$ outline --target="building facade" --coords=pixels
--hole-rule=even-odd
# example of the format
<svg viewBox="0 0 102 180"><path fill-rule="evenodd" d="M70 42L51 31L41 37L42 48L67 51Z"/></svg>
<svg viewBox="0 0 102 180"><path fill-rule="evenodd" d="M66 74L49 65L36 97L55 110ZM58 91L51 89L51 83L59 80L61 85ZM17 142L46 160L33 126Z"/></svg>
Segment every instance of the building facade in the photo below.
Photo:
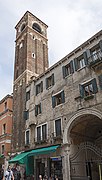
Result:
<svg viewBox="0 0 102 180"><path fill-rule="evenodd" d="M2 158L0 158L0 162L1 164L5 164L6 160L8 160L10 156L11 150L11 145L12 129L12 125L13 109L13 99L12 95L8 95L4 97L0 102L0 153L2 156Z"/></svg>
<svg viewBox="0 0 102 180"><path fill-rule="evenodd" d="M30 66L25 66L24 71L20 71L19 64L23 61L22 56L17 67L15 64L14 98L14 117L15 115L14 126L18 129L14 136L17 140L13 141L13 146L17 148L17 142L18 140L18 150L20 151L24 149L26 152L25 156L29 157L33 162L33 173L36 180L37 180L40 173L44 178L45 174L49 177L53 177L57 176L59 180L72 180L76 179L95 180L102 178L102 31L100 31L74 50L51 67L48 69L48 58L44 64L44 66L38 60L43 61L46 57L43 52L39 58L36 53L38 47L40 52L42 52L42 46L36 46L35 38L32 38L31 33L38 36L42 36L39 26L41 27L41 22L39 19L29 32L27 31L27 36L25 44L29 47L29 53L27 54L27 47L23 55L30 55L34 52L34 61L26 56L24 62ZM23 84L20 87L20 79L25 74L29 81L22 81L25 85L23 90ZM35 42L35 51L31 51L33 46L30 41ZM22 18L16 27L23 27L21 25L23 21ZM27 12L24 16L28 16L32 17L32 15ZM39 67L45 67L40 71L36 70ZM22 120L20 117L19 109L22 113ZM22 36L22 34L17 39L16 43ZM17 137L17 133L19 134L20 140ZM29 26L33 24L28 21ZM20 57L17 53L15 57ZM29 70L32 74L28 75ZM20 139L24 138L22 143ZM30 70L26 69L31 66ZM32 63L37 63L36 66ZM21 90L23 92L19 94ZM23 95L25 99L22 99ZM31 162L29 161L29 167ZM24 68L24 63L22 65Z"/></svg>

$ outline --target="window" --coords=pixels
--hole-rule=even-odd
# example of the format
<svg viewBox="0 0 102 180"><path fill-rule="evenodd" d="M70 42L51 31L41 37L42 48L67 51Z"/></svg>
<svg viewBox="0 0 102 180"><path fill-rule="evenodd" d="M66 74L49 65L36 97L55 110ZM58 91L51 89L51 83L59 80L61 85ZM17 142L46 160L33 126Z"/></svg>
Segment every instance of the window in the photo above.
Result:
<svg viewBox="0 0 102 180"><path fill-rule="evenodd" d="M55 131L56 137L59 136L61 136L61 119L57 119L59 120L55 120Z"/></svg>
<svg viewBox="0 0 102 180"><path fill-rule="evenodd" d="M21 29L21 33L25 28L25 24L26 23L22 24Z"/></svg>
<svg viewBox="0 0 102 180"><path fill-rule="evenodd" d="M4 154L5 148L5 146L3 144L1 147L1 153Z"/></svg>
<svg viewBox="0 0 102 180"><path fill-rule="evenodd" d="M25 144L28 145L30 144L30 139L28 138L30 137L29 133L30 135L29 130L27 130L25 136Z"/></svg>
<svg viewBox="0 0 102 180"><path fill-rule="evenodd" d="M30 98L30 91L26 92L26 100L27 102Z"/></svg>
<svg viewBox="0 0 102 180"><path fill-rule="evenodd" d="M42 92L43 92L43 82L41 81L42 82L37 85L36 86L36 95Z"/></svg>
<svg viewBox="0 0 102 180"><path fill-rule="evenodd" d="M81 97L84 98L82 97L87 97L97 93L98 91L96 80L95 78L93 79L92 80L85 83L81 85L79 85Z"/></svg>
<svg viewBox="0 0 102 180"><path fill-rule="evenodd" d="M28 120L29 118L29 110L25 110L27 111L24 111L24 120Z"/></svg>
<svg viewBox="0 0 102 180"><path fill-rule="evenodd" d="M38 116L36 115L41 114L41 103L37 105L35 105L35 116Z"/></svg>
<svg viewBox="0 0 102 180"><path fill-rule="evenodd" d="M52 86L54 85L54 75L53 73L50 77L46 78L46 89L47 89Z"/></svg>
<svg viewBox="0 0 102 180"><path fill-rule="evenodd" d="M6 124L3 124L3 134L7 133L6 132Z"/></svg>
<svg viewBox="0 0 102 180"><path fill-rule="evenodd" d="M66 65L62 67L63 77L64 78L73 73L74 73L73 61L69 61L71 62Z"/></svg>
<svg viewBox="0 0 102 180"><path fill-rule="evenodd" d="M41 29L39 25L36 23L34 23L32 27L33 29L40 33L41 33Z"/></svg>
<svg viewBox="0 0 102 180"><path fill-rule="evenodd" d="M74 67L76 72L78 69L82 69L83 68L88 64L88 60L87 53L86 51L79 57L74 59Z"/></svg>
<svg viewBox="0 0 102 180"><path fill-rule="evenodd" d="M4 106L4 110L7 110L7 102L5 102Z"/></svg>
<svg viewBox="0 0 102 180"><path fill-rule="evenodd" d="M81 68L85 67L85 60L83 58L79 60L79 68Z"/></svg>
<svg viewBox="0 0 102 180"><path fill-rule="evenodd" d="M43 124L43 125L37 127L37 142L44 141L48 140L47 139L47 124Z"/></svg>
<svg viewBox="0 0 102 180"><path fill-rule="evenodd" d="M102 89L102 74L98 76L99 84L101 91Z"/></svg>
<svg viewBox="0 0 102 180"><path fill-rule="evenodd" d="M19 46L20 50L23 46L23 43L21 42Z"/></svg>
<svg viewBox="0 0 102 180"><path fill-rule="evenodd" d="M32 53L32 57L35 58L35 53Z"/></svg>
<svg viewBox="0 0 102 180"><path fill-rule="evenodd" d="M65 98L64 91L61 91L61 92L53 96L52 97L52 106L54 109L54 107L59 105L65 102Z"/></svg>

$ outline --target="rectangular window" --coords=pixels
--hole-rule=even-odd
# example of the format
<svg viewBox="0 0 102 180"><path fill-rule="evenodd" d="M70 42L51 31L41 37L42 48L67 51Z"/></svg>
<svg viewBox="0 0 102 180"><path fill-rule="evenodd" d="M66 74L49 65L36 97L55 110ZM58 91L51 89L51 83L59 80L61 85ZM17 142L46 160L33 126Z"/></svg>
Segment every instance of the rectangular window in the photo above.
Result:
<svg viewBox="0 0 102 180"><path fill-rule="evenodd" d="M54 109L54 107L59 105L65 102L65 98L64 91L61 91L61 92L53 96L52 97L52 106Z"/></svg>
<svg viewBox="0 0 102 180"><path fill-rule="evenodd" d="M85 60L83 58L79 60L79 67L80 69L84 67L85 67Z"/></svg>
<svg viewBox="0 0 102 180"><path fill-rule="evenodd" d="M4 106L4 110L7 110L7 102L5 102Z"/></svg>
<svg viewBox="0 0 102 180"><path fill-rule="evenodd" d="M24 111L24 120L28 120L29 118L29 110L25 110L27 111Z"/></svg>
<svg viewBox="0 0 102 180"><path fill-rule="evenodd" d="M63 77L64 78L73 73L74 73L74 70L73 61L74 60L70 61L71 62L66 65L62 67Z"/></svg>
<svg viewBox="0 0 102 180"><path fill-rule="evenodd" d="M42 140L46 140L47 138L47 124L43 124L45 125L42 125Z"/></svg>
<svg viewBox="0 0 102 180"><path fill-rule="evenodd" d="M7 133L6 132L6 124L3 124L3 134Z"/></svg>
<svg viewBox="0 0 102 180"><path fill-rule="evenodd" d="M37 142L41 141L41 126L40 126L38 127L37 128Z"/></svg>
<svg viewBox="0 0 102 180"><path fill-rule="evenodd" d="M37 127L37 142L41 142L42 140L42 142L47 140L47 124L43 124Z"/></svg>
<svg viewBox="0 0 102 180"><path fill-rule="evenodd" d="M54 84L54 75L53 73L50 77L46 78L46 89L47 89L53 86Z"/></svg>
<svg viewBox="0 0 102 180"><path fill-rule="evenodd" d="M90 96L97 93L98 91L96 79L95 78L83 84L80 84L80 86L79 84L80 92L82 98Z"/></svg>
<svg viewBox="0 0 102 180"><path fill-rule="evenodd" d="M35 116L38 116L36 115L41 114L41 103L37 105L35 105Z"/></svg>
<svg viewBox="0 0 102 180"><path fill-rule="evenodd" d="M57 119L59 120L55 120L55 131L56 137L59 136L61 136L61 119Z"/></svg>
<svg viewBox="0 0 102 180"><path fill-rule="evenodd" d="M42 82L37 85L36 86L36 95L42 92L43 92L43 82L41 81Z"/></svg>
<svg viewBox="0 0 102 180"><path fill-rule="evenodd" d="M1 147L1 153L4 154L5 148L5 146L3 144Z"/></svg>
<svg viewBox="0 0 102 180"><path fill-rule="evenodd" d="M26 100L27 102L30 98L30 91L26 92Z"/></svg>
<svg viewBox="0 0 102 180"><path fill-rule="evenodd" d="M25 144L28 145L30 144L29 135L29 131L30 130L26 131L26 137L25 141L26 139Z"/></svg>

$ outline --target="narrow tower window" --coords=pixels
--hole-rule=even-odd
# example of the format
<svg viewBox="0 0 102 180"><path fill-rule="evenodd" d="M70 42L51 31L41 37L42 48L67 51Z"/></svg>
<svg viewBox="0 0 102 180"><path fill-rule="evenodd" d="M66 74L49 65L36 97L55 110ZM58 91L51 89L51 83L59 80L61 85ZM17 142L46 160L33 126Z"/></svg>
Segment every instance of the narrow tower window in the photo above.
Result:
<svg viewBox="0 0 102 180"><path fill-rule="evenodd" d="M32 26L32 28L40 33L41 33L41 29L40 26L36 23L35 22Z"/></svg>

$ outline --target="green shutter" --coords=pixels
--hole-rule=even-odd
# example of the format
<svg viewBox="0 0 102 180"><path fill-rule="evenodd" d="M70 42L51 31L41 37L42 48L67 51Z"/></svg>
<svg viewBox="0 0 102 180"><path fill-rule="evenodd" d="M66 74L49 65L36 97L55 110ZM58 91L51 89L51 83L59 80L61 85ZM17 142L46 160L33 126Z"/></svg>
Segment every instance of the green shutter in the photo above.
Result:
<svg viewBox="0 0 102 180"><path fill-rule="evenodd" d="M27 120L27 111L25 111L24 110L23 115L24 120Z"/></svg>
<svg viewBox="0 0 102 180"><path fill-rule="evenodd" d="M70 61L71 74L74 73L73 60Z"/></svg>
<svg viewBox="0 0 102 180"><path fill-rule="evenodd" d="M54 85L54 72L52 75L52 85Z"/></svg>
<svg viewBox="0 0 102 180"><path fill-rule="evenodd" d="M79 87L80 95L83 99L84 95L84 89L83 85L79 84Z"/></svg>
<svg viewBox="0 0 102 180"><path fill-rule="evenodd" d="M40 105L40 114L42 112L41 109L41 102Z"/></svg>
<svg viewBox="0 0 102 180"><path fill-rule="evenodd" d="M102 73L99 77L98 75L99 84L101 91L102 89Z"/></svg>
<svg viewBox="0 0 102 180"><path fill-rule="evenodd" d="M66 76L65 70L65 66L62 66L62 68L63 78L67 77Z"/></svg>
<svg viewBox="0 0 102 180"><path fill-rule="evenodd" d="M41 92L43 92L43 82L42 80L40 86L41 84Z"/></svg>
<svg viewBox="0 0 102 180"><path fill-rule="evenodd" d="M100 50L102 51L102 40L99 41Z"/></svg>
<svg viewBox="0 0 102 180"><path fill-rule="evenodd" d="M74 62L75 71L77 71L79 67L78 66L78 59L76 58L75 57Z"/></svg>
<svg viewBox="0 0 102 180"><path fill-rule="evenodd" d="M48 78L46 78L46 89L48 89Z"/></svg>
<svg viewBox="0 0 102 180"><path fill-rule="evenodd" d="M91 82L93 86L93 92L96 94L98 91L97 83L95 77Z"/></svg>
<svg viewBox="0 0 102 180"><path fill-rule="evenodd" d="M89 64L88 63L88 59L86 51L84 53L83 51L83 56L85 61L85 65Z"/></svg>
<svg viewBox="0 0 102 180"><path fill-rule="evenodd" d="M62 104L63 103L65 102L65 98L64 89L61 93Z"/></svg>
<svg viewBox="0 0 102 180"><path fill-rule="evenodd" d="M36 84L36 96L38 93L38 86Z"/></svg>
<svg viewBox="0 0 102 180"><path fill-rule="evenodd" d="M56 97L54 96L52 96L52 107L54 108L56 105Z"/></svg>
<svg viewBox="0 0 102 180"><path fill-rule="evenodd" d="M35 105L35 116L39 115L38 114L38 107L39 106Z"/></svg>

